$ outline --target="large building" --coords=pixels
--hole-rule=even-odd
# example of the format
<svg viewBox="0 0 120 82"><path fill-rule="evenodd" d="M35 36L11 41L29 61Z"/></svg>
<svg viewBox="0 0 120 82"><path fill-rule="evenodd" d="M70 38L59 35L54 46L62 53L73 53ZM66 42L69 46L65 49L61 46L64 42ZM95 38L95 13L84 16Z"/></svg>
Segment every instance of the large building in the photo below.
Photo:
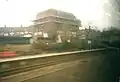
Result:
<svg viewBox="0 0 120 82"><path fill-rule="evenodd" d="M53 39L58 42L61 42L66 40L69 41L73 38L78 37L76 36L78 31L79 31L79 27L81 26L81 21L79 20L71 13L66 12L58 10L52 9L48 9L48 10L38 13L35 20L34 21L34 25L35 39L42 38L46 38Z"/></svg>

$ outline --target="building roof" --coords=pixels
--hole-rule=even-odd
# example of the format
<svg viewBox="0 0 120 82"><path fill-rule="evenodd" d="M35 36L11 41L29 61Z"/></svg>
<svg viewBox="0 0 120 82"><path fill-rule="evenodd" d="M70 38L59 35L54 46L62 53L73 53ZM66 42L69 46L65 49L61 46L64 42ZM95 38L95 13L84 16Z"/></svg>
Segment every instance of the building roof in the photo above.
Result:
<svg viewBox="0 0 120 82"><path fill-rule="evenodd" d="M48 9L48 10L41 12L37 14L36 19L39 19L50 16L54 16L58 17L65 18L73 20L77 19L76 18L72 13L70 13L58 10L52 9Z"/></svg>
<svg viewBox="0 0 120 82"><path fill-rule="evenodd" d="M0 32L6 33L14 31L12 32L24 32L25 30L29 32L32 32L33 31L33 27L0 27Z"/></svg>

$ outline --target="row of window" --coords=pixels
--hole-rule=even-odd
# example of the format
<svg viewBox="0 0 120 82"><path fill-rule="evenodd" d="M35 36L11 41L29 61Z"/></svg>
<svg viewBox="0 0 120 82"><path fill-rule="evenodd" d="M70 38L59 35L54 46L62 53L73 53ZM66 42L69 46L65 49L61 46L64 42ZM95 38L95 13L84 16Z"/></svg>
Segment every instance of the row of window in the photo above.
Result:
<svg viewBox="0 0 120 82"><path fill-rule="evenodd" d="M0 33L0 36L27 36L25 35L29 36L27 35L32 36L32 32L15 32L17 33L12 32L8 33L2 33L4 32Z"/></svg>

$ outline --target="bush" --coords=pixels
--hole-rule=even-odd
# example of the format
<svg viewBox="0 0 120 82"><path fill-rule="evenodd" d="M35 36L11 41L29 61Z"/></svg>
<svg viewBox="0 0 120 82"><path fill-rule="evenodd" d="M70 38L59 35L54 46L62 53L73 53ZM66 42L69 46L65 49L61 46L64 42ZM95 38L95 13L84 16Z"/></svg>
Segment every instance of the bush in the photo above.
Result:
<svg viewBox="0 0 120 82"><path fill-rule="evenodd" d="M54 51L56 46L56 44L54 44L51 42L50 41L47 45L45 41L41 40L40 39L37 43L33 43L32 45L32 49L45 51L52 51L50 50Z"/></svg>
<svg viewBox="0 0 120 82"><path fill-rule="evenodd" d="M84 49L83 42L81 41L71 41L70 43L66 41L60 44L57 44L56 49L58 51L71 51Z"/></svg>
<svg viewBox="0 0 120 82"><path fill-rule="evenodd" d="M36 43L33 43L32 46L33 49L43 49L43 51L46 47L46 45L44 41L41 40Z"/></svg>
<svg viewBox="0 0 120 82"><path fill-rule="evenodd" d="M40 42L34 43L32 44L32 48L36 50L36 51L40 51L39 50L44 52L48 51L46 52L56 52L71 51L80 50L89 49L89 44L88 46L87 40L73 40L70 42L65 41L61 43L52 44L52 41L48 43L48 46L45 41L41 40L38 41ZM99 41L93 40L92 39L91 48L91 49L96 48L101 48L102 47Z"/></svg>

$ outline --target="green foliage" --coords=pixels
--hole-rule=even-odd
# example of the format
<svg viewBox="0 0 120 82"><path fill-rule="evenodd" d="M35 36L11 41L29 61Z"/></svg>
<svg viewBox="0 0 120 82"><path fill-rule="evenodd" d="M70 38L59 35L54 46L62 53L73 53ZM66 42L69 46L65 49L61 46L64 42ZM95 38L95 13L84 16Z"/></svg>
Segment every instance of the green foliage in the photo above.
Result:
<svg viewBox="0 0 120 82"><path fill-rule="evenodd" d="M112 36L120 36L120 29L113 27L109 28L106 30L102 30L104 31L100 34L104 37L106 37L110 38Z"/></svg>
<svg viewBox="0 0 120 82"><path fill-rule="evenodd" d="M65 41L60 44L56 44L56 50L58 51L62 51L60 52L65 51L71 51L78 50L85 49L86 45L83 45L87 43L83 42L85 41L75 40L70 42Z"/></svg>
<svg viewBox="0 0 120 82"><path fill-rule="evenodd" d="M62 43L60 43L56 44L58 43L54 44L50 43L48 45L44 42L46 41L40 40L36 43L33 43L32 45L33 49L45 51L59 51L57 52L65 51L78 50L82 48L81 44L83 43L75 41L68 43L70 42L65 41Z"/></svg>
<svg viewBox="0 0 120 82"><path fill-rule="evenodd" d="M34 49L43 49L43 50L47 47L44 41L40 40L36 43L33 43L32 46Z"/></svg>
<svg viewBox="0 0 120 82"><path fill-rule="evenodd" d="M105 41L102 41L103 43L109 46L120 48L120 29L113 27L108 28L107 30L103 30L102 34L101 32L101 37L108 40Z"/></svg>
<svg viewBox="0 0 120 82"><path fill-rule="evenodd" d="M75 39L70 42L65 41L61 43L56 43L52 44L52 42L47 41L49 42L47 46L46 41L42 40L40 40L36 43L34 43L32 44L32 48L36 50L40 50L44 52L47 52L45 51L50 52L58 52L71 51L80 50L89 49L89 47L88 40L85 39L81 40ZM92 43L90 44L91 46L91 48L99 48L103 47L100 43L100 42L96 40L92 40Z"/></svg>

